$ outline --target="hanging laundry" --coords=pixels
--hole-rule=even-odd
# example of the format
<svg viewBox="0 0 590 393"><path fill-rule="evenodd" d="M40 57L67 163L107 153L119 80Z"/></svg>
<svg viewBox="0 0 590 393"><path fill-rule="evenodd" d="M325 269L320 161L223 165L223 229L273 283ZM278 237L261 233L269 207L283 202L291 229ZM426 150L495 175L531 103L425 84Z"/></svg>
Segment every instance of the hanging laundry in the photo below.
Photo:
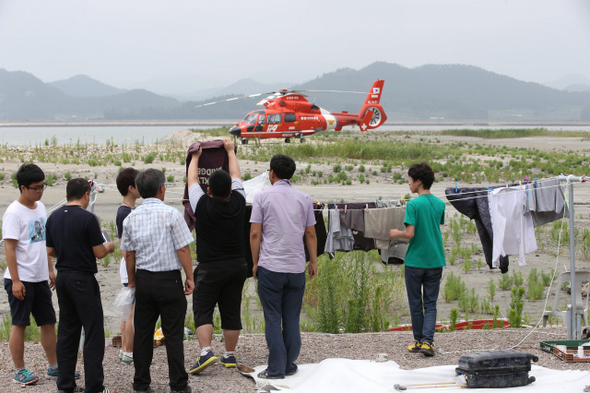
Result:
<svg viewBox="0 0 590 393"><path fill-rule="evenodd" d="M407 244L402 243L398 243L391 246L387 249L380 249L379 251L381 255L382 263L386 265L400 265L404 263L405 257L407 250Z"/></svg>
<svg viewBox="0 0 590 393"><path fill-rule="evenodd" d="M515 186L493 189L488 196L488 200L494 236L493 242L492 265L495 267L499 266L499 261L501 256L510 255L519 255L519 265L526 265L525 254L535 251L537 248L532 215L529 211L523 215L523 211L526 204L526 196L524 187Z"/></svg>
<svg viewBox="0 0 590 393"><path fill-rule="evenodd" d="M324 251L333 255L335 251L353 251L354 238L351 229L341 225L339 212L334 209L328 210L329 218L329 225L327 237Z"/></svg>
<svg viewBox="0 0 590 393"><path fill-rule="evenodd" d="M445 191L446 198L458 212L474 220L481 243L486 261L490 269L495 268L492 264L492 258L493 242L494 236L488 201L488 194L490 189L485 187L467 188L461 188L447 187ZM499 262L499 267L502 273L508 272L509 260L508 256L501 256Z"/></svg>
<svg viewBox="0 0 590 393"><path fill-rule="evenodd" d="M395 229L404 230L405 228L404 221L406 208L405 207L394 207L370 209L365 213L365 237L374 238L377 249L389 249L391 244L406 243L410 240L400 238L392 239L389 238L389 229Z"/></svg>
<svg viewBox="0 0 590 393"><path fill-rule="evenodd" d="M563 218L569 218L569 210L565 202L564 190L559 179L552 179L550 180L542 181L535 184L527 184L528 197L525 210L532 213L534 228Z"/></svg>
<svg viewBox="0 0 590 393"><path fill-rule="evenodd" d="M368 203L353 203L333 205L331 204L327 206L332 209L336 205L340 214L341 224L352 230L354 239L353 250L357 250L370 251L376 248L374 239L365 237L364 233L365 229L364 216L366 210L375 208L375 203L372 202Z"/></svg>
<svg viewBox="0 0 590 393"><path fill-rule="evenodd" d="M327 240L327 234L324 220L323 213L324 204L318 203L313 203L314 214L316 221L315 227L317 243L317 257L324 253L326 240ZM306 239L304 235L303 239L306 258L306 262L310 260L309 251L306 243Z"/></svg>

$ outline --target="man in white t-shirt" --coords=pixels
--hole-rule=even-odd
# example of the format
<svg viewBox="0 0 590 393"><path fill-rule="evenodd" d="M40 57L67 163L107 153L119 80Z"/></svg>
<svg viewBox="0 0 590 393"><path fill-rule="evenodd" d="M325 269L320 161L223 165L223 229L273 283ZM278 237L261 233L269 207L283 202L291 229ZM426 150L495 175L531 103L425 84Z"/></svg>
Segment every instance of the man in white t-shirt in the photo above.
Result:
<svg viewBox="0 0 590 393"><path fill-rule="evenodd" d="M26 327L30 324L30 313L35 319L36 323L40 328L40 338L49 363L46 378L57 378L58 372L56 353L55 312L53 308L51 290L55 285L55 276L52 265L47 255L45 226L47 218L45 206L40 201L46 186L44 182L45 176L42 170L35 164L23 164L19 169L16 176L21 196L8 207L3 217L2 229L7 265L4 275L4 286L7 292L12 316L12 325L9 342L9 346L16 370L13 381L24 386L36 383L40 379L25 368L24 355L24 336Z"/></svg>

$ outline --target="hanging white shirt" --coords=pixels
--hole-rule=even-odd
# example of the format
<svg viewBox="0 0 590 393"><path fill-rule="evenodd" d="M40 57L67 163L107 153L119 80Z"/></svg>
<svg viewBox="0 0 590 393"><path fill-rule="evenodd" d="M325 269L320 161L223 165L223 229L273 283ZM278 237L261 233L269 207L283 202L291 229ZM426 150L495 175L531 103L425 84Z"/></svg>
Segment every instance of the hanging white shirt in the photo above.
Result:
<svg viewBox="0 0 590 393"><path fill-rule="evenodd" d="M488 197L493 233L492 267L499 267L499 260L501 256L512 255L519 255L519 266L526 265L525 254L535 251L537 248L532 215L528 212L523 214L526 199L524 188L518 186L510 187L498 188L491 191Z"/></svg>

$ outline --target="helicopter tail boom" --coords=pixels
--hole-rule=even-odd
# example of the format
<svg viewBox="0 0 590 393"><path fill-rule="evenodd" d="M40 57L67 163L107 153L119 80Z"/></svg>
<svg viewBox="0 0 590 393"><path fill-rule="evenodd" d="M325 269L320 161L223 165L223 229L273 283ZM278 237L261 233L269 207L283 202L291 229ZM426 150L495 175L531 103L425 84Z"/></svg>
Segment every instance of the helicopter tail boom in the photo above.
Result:
<svg viewBox="0 0 590 393"><path fill-rule="evenodd" d="M376 80L373 84L358 115L362 121L360 124L361 130L372 129L379 127L386 121L387 117L380 103L381 96L384 84L384 80ZM369 118L369 112L373 113Z"/></svg>

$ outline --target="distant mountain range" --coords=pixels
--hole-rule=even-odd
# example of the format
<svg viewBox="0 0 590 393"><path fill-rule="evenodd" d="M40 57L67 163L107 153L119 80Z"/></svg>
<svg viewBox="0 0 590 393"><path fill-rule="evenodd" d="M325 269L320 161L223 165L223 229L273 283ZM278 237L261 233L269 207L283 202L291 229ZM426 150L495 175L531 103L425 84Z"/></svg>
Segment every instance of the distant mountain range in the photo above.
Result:
<svg viewBox="0 0 590 393"><path fill-rule="evenodd" d="M126 90L110 86L84 75L78 75L66 80L45 83L29 73L19 71L11 72L0 69L0 121L93 120L168 120L199 119L236 119L255 109L260 98L239 100L198 108L194 108L198 104L241 95L269 92L282 87L305 90L341 90L367 92L375 79L385 79L385 84L381 102L390 120L457 119L490 120L590 120L590 91L582 78L571 78L579 83L568 84L568 79L555 83L566 90L560 90L535 83L521 81L476 67L463 65L427 65L410 69L396 64L376 62L360 70L346 68L340 69L299 85L266 85L247 78L222 89L209 91L212 97L203 101L186 101L158 95L142 89ZM328 110L358 112L365 95L338 93L310 93L307 99Z"/></svg>

